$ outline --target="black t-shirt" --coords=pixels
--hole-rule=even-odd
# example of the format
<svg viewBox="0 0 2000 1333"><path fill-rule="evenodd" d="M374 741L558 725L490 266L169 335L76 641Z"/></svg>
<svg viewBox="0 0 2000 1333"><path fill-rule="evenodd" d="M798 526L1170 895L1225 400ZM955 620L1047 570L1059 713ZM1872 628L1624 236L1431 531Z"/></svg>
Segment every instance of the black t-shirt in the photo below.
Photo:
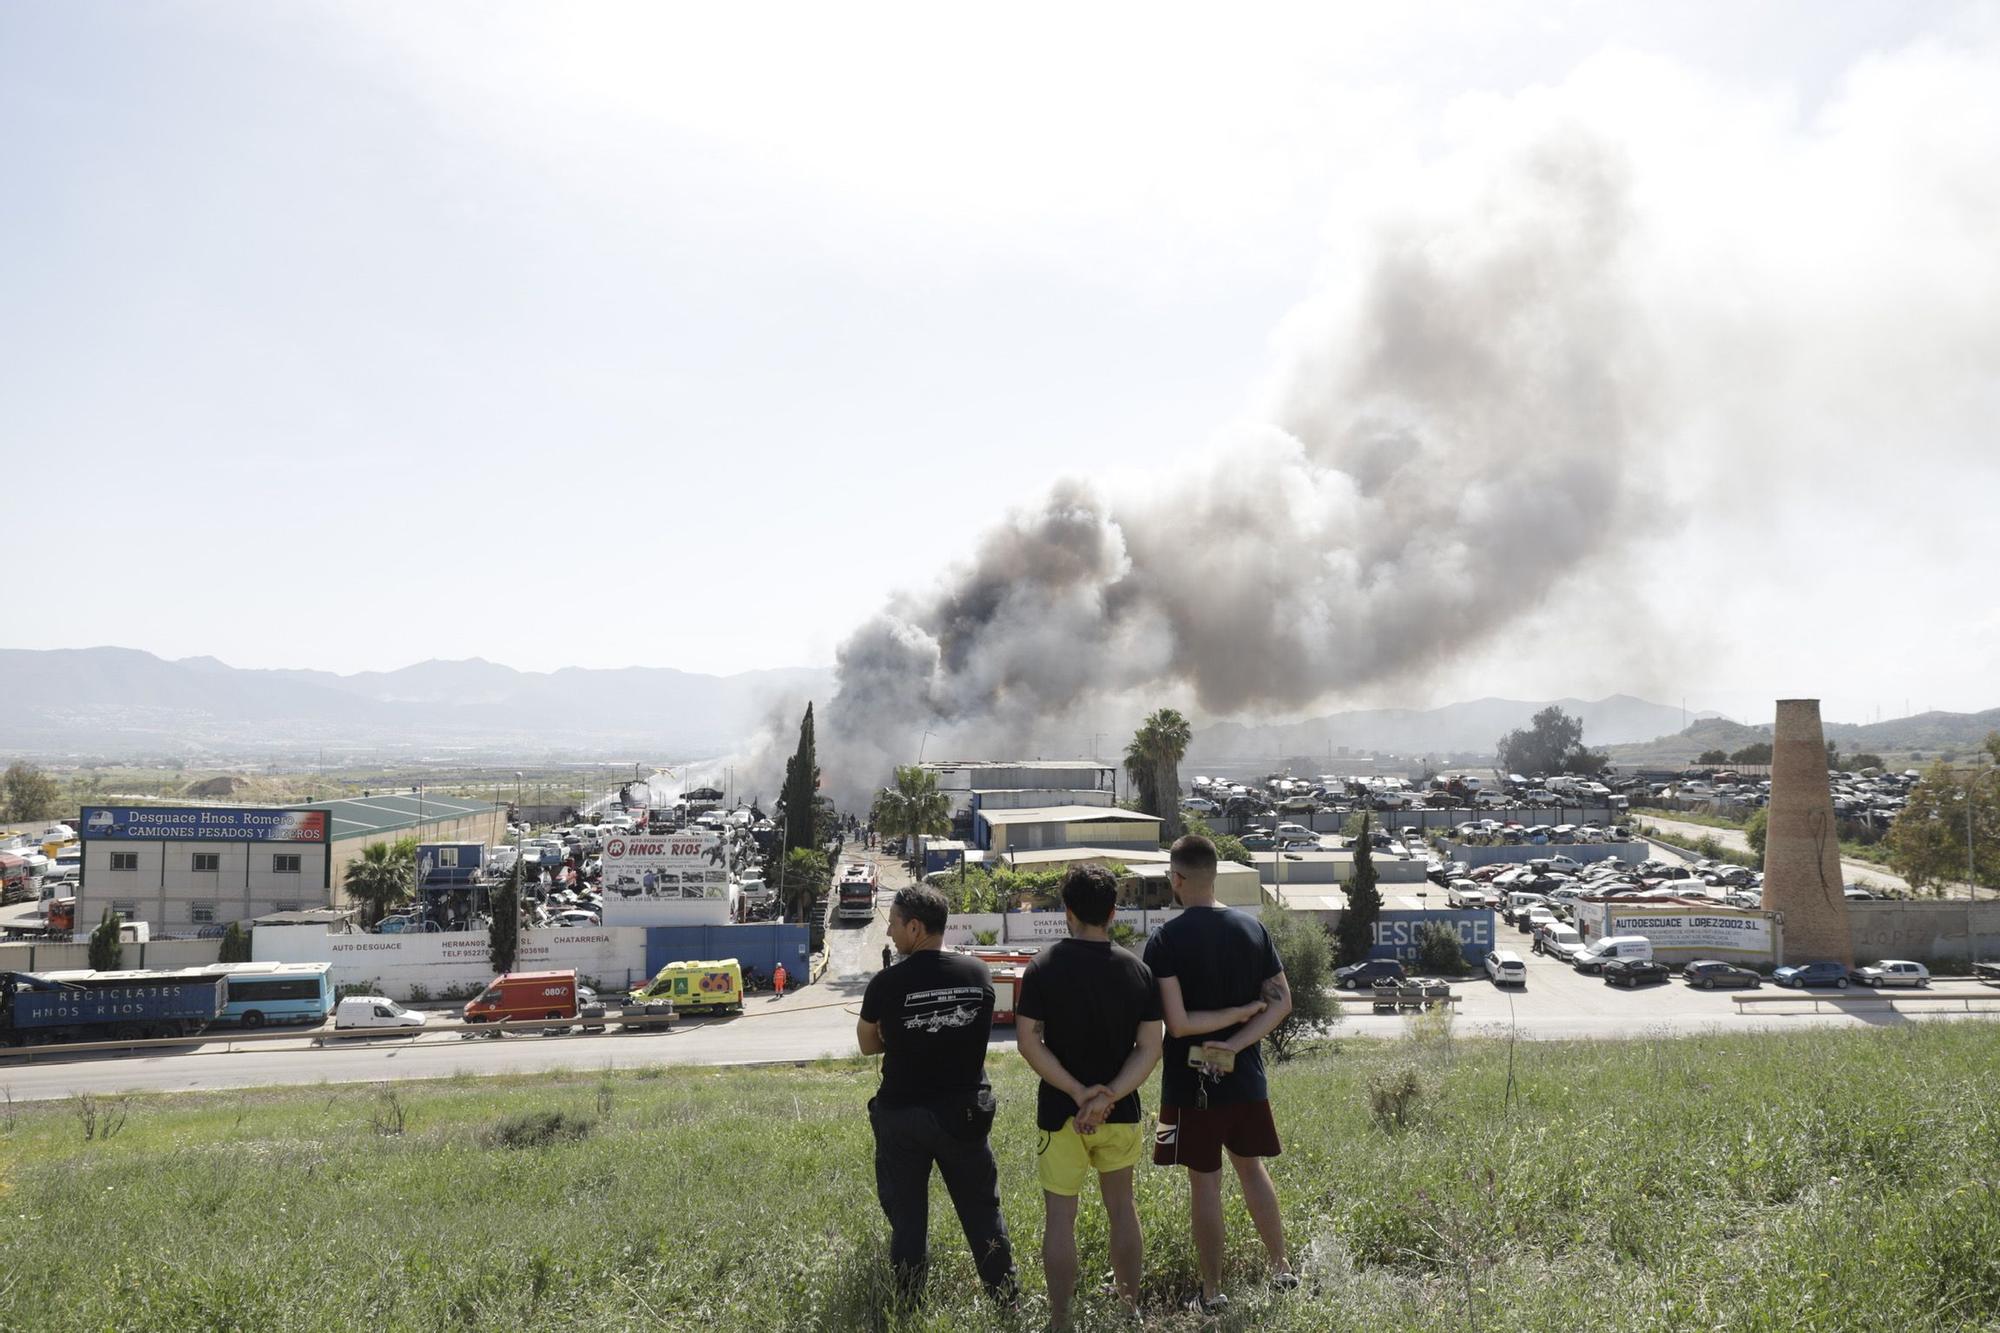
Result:
<svg viewBox="0 0 2000 1333"><path fill-rule="evenodd" d="M1283 970L1268 932L1259 921L1244 912L1222 907L1191 907L1153 932L1146 946L1145 961L1158 980L1177 979L1185 1012L1225 1009L1259 1000L1263 983ZM1224 1041L1241 1028L1240 1024L1195 1037L1166 1037L1163 1055L1162 1106L1218 1105L1264 1100L1267 1094L1260 1042L1237 1054L1234 1071L1211 1080L1188 1066L1187 1051L1205 1041ZM1199 1095L1205 1082L1205 1099Z"/></svg>
<svg viewBox="0 0 2000 1333"><path fill-rule="evenodd" d="M1017 1019L1043 1022L1043 1042L1066 1071L1086 1086L1112 1083L1134 1047L1138 1024L1161 1018L1157 988L1149 968L1134 955L1106 940L1066 939L1031 960L1020 983L1016 1009ZM1038 1091L1037 1127L1045 1131L1057 1131L1076 1110L1074 1099L1043 1080ZM1107 1117L1110 1123L1136 1123L1140 1117L1140 1099L1136 1090L1117 1103Z"/></svg>
<svg viewBox="0 0 2000 1333"><path fill-rule="evenodd" d="M965 955L925 949L874 975L865 990L860 1013L862 1021L880 1023L885 1049L879 1101L886 1106L918 1105L987 1088L984 1064L994 1011L995 994L987 964Z"/></svg>

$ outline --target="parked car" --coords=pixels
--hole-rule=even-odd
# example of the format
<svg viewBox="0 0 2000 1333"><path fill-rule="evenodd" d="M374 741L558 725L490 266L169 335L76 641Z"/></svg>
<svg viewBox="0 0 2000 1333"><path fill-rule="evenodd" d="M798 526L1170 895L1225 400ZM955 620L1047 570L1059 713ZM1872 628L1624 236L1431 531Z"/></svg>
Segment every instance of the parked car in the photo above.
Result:
<svg viewBox="0 0 2000 1333"><path fill-rule="evenodd" d="M1650 958L1622 957L1606 960L1602 966L1603 978L1608 985L1618 985L1630 988L1645 984L1663 983L1669 980L1670 972L1667 966Z"/></svg>
<svg viewBox="0 0 2000 1333"><path fill-rule="evenodd" d="M1880 964L1859 968L1853 978L1863 984L1877 987L1898 986L1920 988L1929 985L1930 975L1924 965L1913 961L1884 959Z"/></svg>
<svg viewBox="0 0 2000 1333"><path fill-rule="evenodd" d="M1527 979L1524 962L1512 950L1491 951L1485 956L1484 965L1488 976L1495 985L1516 985L1524 987Z"/></svg>
<svg viewBox="0 0 2000 1333"><path fill-rule="evenodd" d="M1847 989L1850 982L1848 969L1840 963L1831 961L1820 961L1780 967L1774 970L1771 978L1779 985L1791 988L1824 987Z"/></svg>
<svg viewBox="0 0 2000 1333"><path fill-rule="evenodd" d="M570 908L556 914L555 922L558 927L594 927L602 924L598 912L582 908Z"/></svg>
<svg viewBox="0 0 2000 1333"><path fill-rule="evenodd" d="M1717 960L1695 960L1683 968L1683 978L1689 987L1711 990L1721 988L1761 988L1762 977L1753 970Z"/></svg>
<svg viewBox="0 0 2000 1333"><path fill-rule="evenodd" d="M427 918L404 915L395 915L383 918L377 925L377 932L386 934L397 933L438 933L442 928Z"/></svg>
<svg viewBox="0 0 2000 1333"><path fill-rule="evenodd" d="M1206 814L1213 813L1219 808L1215 802L1203 797L1193 797L1182 800L1181 807L1184 811Z"/></svg>
<svg viewBox="0 0 2000 1333"><path fill-rule="evenodd" d="M1382 980L1400 981L1406 978L1405 969L1399 961L1391 959L1368 959L1337 969L1333 975L1337 986L1347 988L1364 988Z"/></svg>

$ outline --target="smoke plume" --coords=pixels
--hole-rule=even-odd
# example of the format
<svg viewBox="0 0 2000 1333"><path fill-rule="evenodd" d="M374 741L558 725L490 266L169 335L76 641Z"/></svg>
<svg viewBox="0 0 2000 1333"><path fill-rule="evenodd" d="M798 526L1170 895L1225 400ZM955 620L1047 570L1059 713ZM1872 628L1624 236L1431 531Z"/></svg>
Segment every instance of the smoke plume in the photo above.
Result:
<svg viewBox="0 0 2000 1333"><path fill-rule="evenodd" d="M839 649L830 725L839 767L871 784L914 754L924 729L967 745L1019 749L1093 701L1147 690L1214 714L1291 710L1430 665L1482 641L1615 538L1642 484L1633 457L1648 429L1643 347L1620 268L1632 216L1618 152L1580 132L1537 144L1456 217L1415 216L1377 230L1353 282L1302 313L1291 331L1296 344L1276 378L1265 420L1226 431L1207 464L1176 473L1139 496L1106 497L1081 480L1059 480L1039 507L1016 513L982 539L971 561L927 595L906 596L859 628Z"/></svg>

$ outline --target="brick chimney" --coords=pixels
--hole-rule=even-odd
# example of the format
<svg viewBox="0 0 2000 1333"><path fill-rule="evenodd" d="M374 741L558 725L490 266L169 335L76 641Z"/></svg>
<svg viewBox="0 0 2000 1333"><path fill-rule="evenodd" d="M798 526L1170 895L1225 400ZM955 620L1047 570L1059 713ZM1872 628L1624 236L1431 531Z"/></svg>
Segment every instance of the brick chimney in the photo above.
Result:
<svg viewBox="0 0 2000 1333"><path fill-rule="evenodd" d="M1783 912L1781 963L1833 960L1852 967L1852 946L1827 765L1827 756L1818 699L1777 700L1764 869L1763 908Z"/></svg>

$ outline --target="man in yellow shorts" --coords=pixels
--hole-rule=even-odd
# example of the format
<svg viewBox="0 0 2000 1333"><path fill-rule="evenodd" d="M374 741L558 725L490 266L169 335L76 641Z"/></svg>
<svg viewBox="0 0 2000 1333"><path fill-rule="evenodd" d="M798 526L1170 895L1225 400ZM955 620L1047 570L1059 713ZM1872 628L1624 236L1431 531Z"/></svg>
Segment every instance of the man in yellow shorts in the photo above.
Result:
<svg viewBox="0 0 2000 1333"><path fill-rule="evenodd" d="M1037 1101L1038 1173L1045 1200L1043 1259L1052 1328L1066 1328L1078 1269L1075 1228L1079 1194L1094 1171L1107 1212L1110 1258L1117 1290L1128 1311L1136 1312L1142 1265L1142 1238L1134 1197L1133 1169L1143 1149L1139 1089L1159 1060L1163 1042L1160 1001L1151 972L1135 955L1111 942L1107 931L1115 913L1116 881L1105 868L1093 865L1072 868L1061 891L1071 937L1040 953L1024 971L1015 1005L1017 1048L1041 1078Z"/></svg>

